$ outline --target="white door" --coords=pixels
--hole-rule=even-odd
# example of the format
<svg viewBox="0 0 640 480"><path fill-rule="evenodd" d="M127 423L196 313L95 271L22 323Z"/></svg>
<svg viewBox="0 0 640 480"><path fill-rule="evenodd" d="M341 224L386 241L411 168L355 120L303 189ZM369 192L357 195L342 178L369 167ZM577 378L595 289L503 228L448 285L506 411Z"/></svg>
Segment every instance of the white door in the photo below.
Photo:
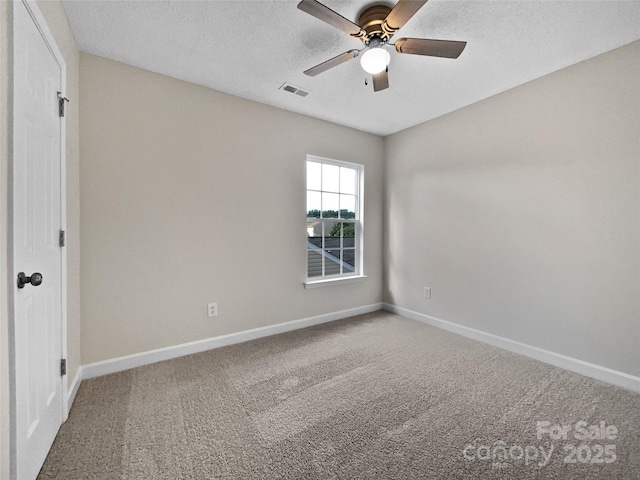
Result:
<svg viewBox="0 0 640 480"><path fill-rule="evenodd" d="M63 393L60 363L62 357L61 248L59 244L59 234L61 227L61 119L58 113L58 94L61 90L62 69L33 18L29 7L21 2L14 2L14 27L13 196L14 322L15 388L15 473L17 479L28 480L36 477L63 420ZM33 281L19 288L17 278L20 271ZM34 285L36 272L42 275L41 285Z"/></svg>

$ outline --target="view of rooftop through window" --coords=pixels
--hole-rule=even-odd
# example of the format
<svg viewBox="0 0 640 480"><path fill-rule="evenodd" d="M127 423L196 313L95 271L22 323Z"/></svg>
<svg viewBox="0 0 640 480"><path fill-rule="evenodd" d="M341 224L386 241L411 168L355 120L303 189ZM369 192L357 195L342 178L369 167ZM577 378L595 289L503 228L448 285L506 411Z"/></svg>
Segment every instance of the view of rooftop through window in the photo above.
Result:
<svg viewBox="0 0 640 480"><path fill-rule="evenodd" d="M309 156L307 162L307 270L307 277L346 276L359 274L360 224L359 191L362 166L353 164Z"/></svg>

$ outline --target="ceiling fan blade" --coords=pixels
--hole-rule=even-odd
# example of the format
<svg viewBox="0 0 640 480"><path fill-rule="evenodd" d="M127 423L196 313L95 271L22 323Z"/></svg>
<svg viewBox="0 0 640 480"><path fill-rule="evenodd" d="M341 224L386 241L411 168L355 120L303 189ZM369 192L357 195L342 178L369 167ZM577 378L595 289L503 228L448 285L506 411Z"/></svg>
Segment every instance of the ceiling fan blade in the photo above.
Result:
<svg viewBox="0 0 640 480"><path fill-rule="evenodd" d="M404 26L409 20L428 0L399 0L397 4L393 8L384 21L384 28L388 33L392 34Z"/></svg>
<svg viewBox="0 0 640 480"><path fill-rule="evenodd" d="M360 37L365 34L364 30L359 26L339 14L316 0L302 0L298 5L298 9L303 11L354 37Z"/></svg>
<svg viewBox="0 0 640 480"><path fill-rule="evenodd" d="M455 41L437 40L410 38L402 38L395 41L396 51L400 53L411 54L449 58L458 58L466 46L466 42L462 41Z"/></svg>
<svg viewBox="0 0 640 480"><path fill-rule="evenodd" d="M380 73L372 75L374 92L380 91L385 89L389 87L389 83L388 74L387 70Z"/></svg>
<svg viewBox="0 0 640 480"><path fill-rule="evenodd" d="M353 58L358 54L359 50L350 50L328 60L305 71L304 70L304 74L312 77L343 63Z"/></svg>

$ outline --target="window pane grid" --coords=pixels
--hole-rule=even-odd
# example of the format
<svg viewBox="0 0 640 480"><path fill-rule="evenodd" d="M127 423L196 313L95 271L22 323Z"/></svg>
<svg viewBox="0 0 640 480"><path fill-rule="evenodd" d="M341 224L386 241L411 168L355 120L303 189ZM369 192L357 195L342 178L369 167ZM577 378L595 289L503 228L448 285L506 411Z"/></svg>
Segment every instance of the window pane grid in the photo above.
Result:
<svg viewBox="0 0 640 480"><path fill-rule="evenodd" d="M307 160L307 260L308 278L359 274L358 261L358 248L360 232L359 221L359 198L360 167L356 165L352 166L344 166L336 161L322 162Z"/></svg>

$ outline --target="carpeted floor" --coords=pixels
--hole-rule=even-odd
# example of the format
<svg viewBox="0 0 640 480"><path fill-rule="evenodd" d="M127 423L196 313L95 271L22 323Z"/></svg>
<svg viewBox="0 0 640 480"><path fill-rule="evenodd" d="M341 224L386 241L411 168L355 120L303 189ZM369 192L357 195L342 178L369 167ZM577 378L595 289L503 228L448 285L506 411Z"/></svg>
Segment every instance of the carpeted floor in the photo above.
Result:
<svg viewBox="0 0 640 480"><path fill-rule="evenodd" d="M67 422L62 427L38 479L282 479L640 479L640 395L596 381L385 312L378 312L83 381ZM580 439L582 420L596 435L604 421L609 438ZM561 438L560 425L568 425L567 440Z"/></svg>

